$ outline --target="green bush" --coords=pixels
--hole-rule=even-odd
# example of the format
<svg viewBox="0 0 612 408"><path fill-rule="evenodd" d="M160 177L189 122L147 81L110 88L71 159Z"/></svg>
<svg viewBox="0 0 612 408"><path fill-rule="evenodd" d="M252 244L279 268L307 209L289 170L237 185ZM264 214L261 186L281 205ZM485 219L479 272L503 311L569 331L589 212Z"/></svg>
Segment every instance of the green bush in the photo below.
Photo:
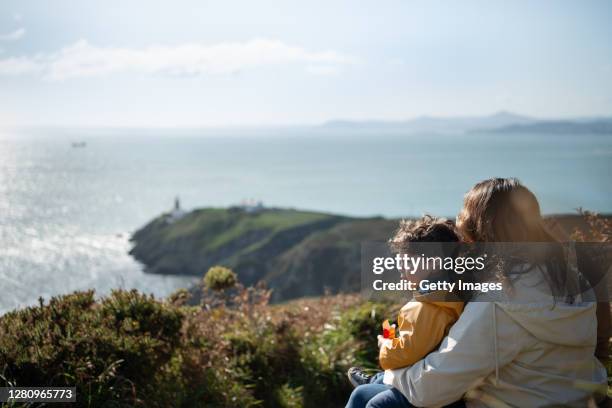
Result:
<svg viewBox="0 0 612 408"><path fill-rule="evenodd" d="M53 298L48 304L9 313L0 318L0 365L4 383L20 386L77 386L78 406L88 407L111 406L147 406L158 407L181 406L200 406L199 400L223 406L227 404L218 388L231 388L232 384L224 384L211 369L185 379L184 372L190 368L183 356L188 353L184 346L181 330L184 317L182 309L169 306L137 292L115 291L108 297L96 302L92 291ZM197 382L199 389L192 389L193 381ZM204 396L196 394L208 393Z"/></svg>
<svg viewBox="0 0 612 408"><path fill-rule="evenodd" d="M240 288L226 304L210 309L163 302L134 291L117 291L97 301L91 291L52 298L49 303L8 313L0 317L0 386L77 386L77 403L66 406L91 407L145 406L150 407L269 407L338 406L345 402L350 390L344 375L348 365L366 363L352 356L365 356L372 343L356 337L369 324L380 325L371 316L372 305L355 308L360 302L357 297L341 296L307 300L280 306L266 305L269 292L262 288Z"/></svg>
<svg viewBox="0 0 612 408"><path fill-rule="evenodd" d="M235 287L238 281L236 273L230 269L225 267L219 266L212 266L207 272L204 277L204 281L205 287L211 290L218 291L229 289Z"/></svg>

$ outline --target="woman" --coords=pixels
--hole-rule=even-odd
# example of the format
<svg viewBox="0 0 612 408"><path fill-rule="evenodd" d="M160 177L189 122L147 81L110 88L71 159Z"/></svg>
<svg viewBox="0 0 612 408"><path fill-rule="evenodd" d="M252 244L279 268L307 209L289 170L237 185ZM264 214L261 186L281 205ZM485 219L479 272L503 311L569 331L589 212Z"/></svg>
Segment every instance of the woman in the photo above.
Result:
<svg viewBox="0 0 612 408"><path fill-rule="evenodd" d="M438 349L410 367L392 371L385 379L385 384L370 384L356 387L347 407L386 407L437 406L498 407L587 406L594 390L606 385L606 371L594 356L597 328L595 303L563 295L577 295L568 291L572 273L553 250L544 257L529 254L523 258L530 260L503 270L506 286L503 301L486 301L480 294L473 297ZM496 178L477 183L466 196L463 208L457 219L457 226L466 242L555 242L544 227L538 202L533 194L517 180ZM531 248L539 245L521 245L532 253Z"/></svg>

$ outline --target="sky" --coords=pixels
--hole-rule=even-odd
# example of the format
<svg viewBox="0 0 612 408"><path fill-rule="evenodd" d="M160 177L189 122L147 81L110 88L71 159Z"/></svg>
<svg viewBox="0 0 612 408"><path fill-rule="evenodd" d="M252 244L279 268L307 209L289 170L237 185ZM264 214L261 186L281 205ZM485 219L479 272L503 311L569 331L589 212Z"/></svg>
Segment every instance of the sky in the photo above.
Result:
<svg viewBox="0 0 612 408"><path fill-rule="evenodd" d="M0 5L0 126L92 126L177 127L315 124L334 119L405 119L422 115L447 116L482 115L504 110L545 118L611 115L612 103L612 4L609 0L559 1L433 1L389 1L281 0L275 1L129 0L79 1L1 0Z"/></svg>

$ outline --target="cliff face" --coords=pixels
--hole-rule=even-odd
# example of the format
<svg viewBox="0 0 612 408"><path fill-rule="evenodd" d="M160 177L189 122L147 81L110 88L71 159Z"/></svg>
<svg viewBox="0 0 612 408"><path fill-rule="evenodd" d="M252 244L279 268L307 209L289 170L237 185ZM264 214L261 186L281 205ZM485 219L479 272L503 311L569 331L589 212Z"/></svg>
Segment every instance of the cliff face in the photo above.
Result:
<svg viewBox="0 0 612 408"><path fill-rule="evenodd" d="M380 218L358 219L327 214L286 209L266 209L251 213L238 208L224 209L200 209L187 214L175 221L168 213L155 219L136 232L132 238L134 246L130 253L146 266L146 271L150 273L203 276L209 267L218 264L230 267L236 271L241 282L248 285L264 279L274 289L273 300L277 301L304 296L320 295L327 289L333 292L358 290L360 282L360 242L371 240L386 240L396 227L397 221Z"/></svg>

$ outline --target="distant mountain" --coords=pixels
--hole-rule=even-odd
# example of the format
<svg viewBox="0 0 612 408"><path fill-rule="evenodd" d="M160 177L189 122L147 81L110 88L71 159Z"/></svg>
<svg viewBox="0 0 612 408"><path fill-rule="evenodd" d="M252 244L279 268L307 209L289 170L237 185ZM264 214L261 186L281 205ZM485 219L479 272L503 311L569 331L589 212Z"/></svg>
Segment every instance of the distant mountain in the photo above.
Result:
<svg viewBox="0 0 612 408"><path fill-rule="evenodd" d="M361 121L339 120L330 121L322 125L321 128L332 130L354 130L367 132L370 131L387 131L412 133L421 132L452 133L461 133L477 129L494 128L498 128L513 125L525 125L537 122L537 119L508 112L502 111L489 116L459 117L450 117L446 118L438 117L424 116L409 120L401 121L391 121L373 120Z"/></svg>
<svg viewBox="0 0 612 408"><path fill-rule="evenodd" d="M501 127L478 130L484 132L507 133L539 133L562 134L612 134L612 118L608 119L584 120L546 120L523 124L513 124Z"/></svg>
<svg viewBox="0 0 612 408"><path fill-rule="evenodd" d="M401 121L393 121L371 120L361 121L339 120L329 121L318 128L333 131L337 130L364 133L384 132L389 133L480 133L539 133L562 134L612 134L612 118L604 117L581 118L557 120L544 120L502 111L489 116L459 117L448 117L448 118L424 116L409 120Z"/></svg>

